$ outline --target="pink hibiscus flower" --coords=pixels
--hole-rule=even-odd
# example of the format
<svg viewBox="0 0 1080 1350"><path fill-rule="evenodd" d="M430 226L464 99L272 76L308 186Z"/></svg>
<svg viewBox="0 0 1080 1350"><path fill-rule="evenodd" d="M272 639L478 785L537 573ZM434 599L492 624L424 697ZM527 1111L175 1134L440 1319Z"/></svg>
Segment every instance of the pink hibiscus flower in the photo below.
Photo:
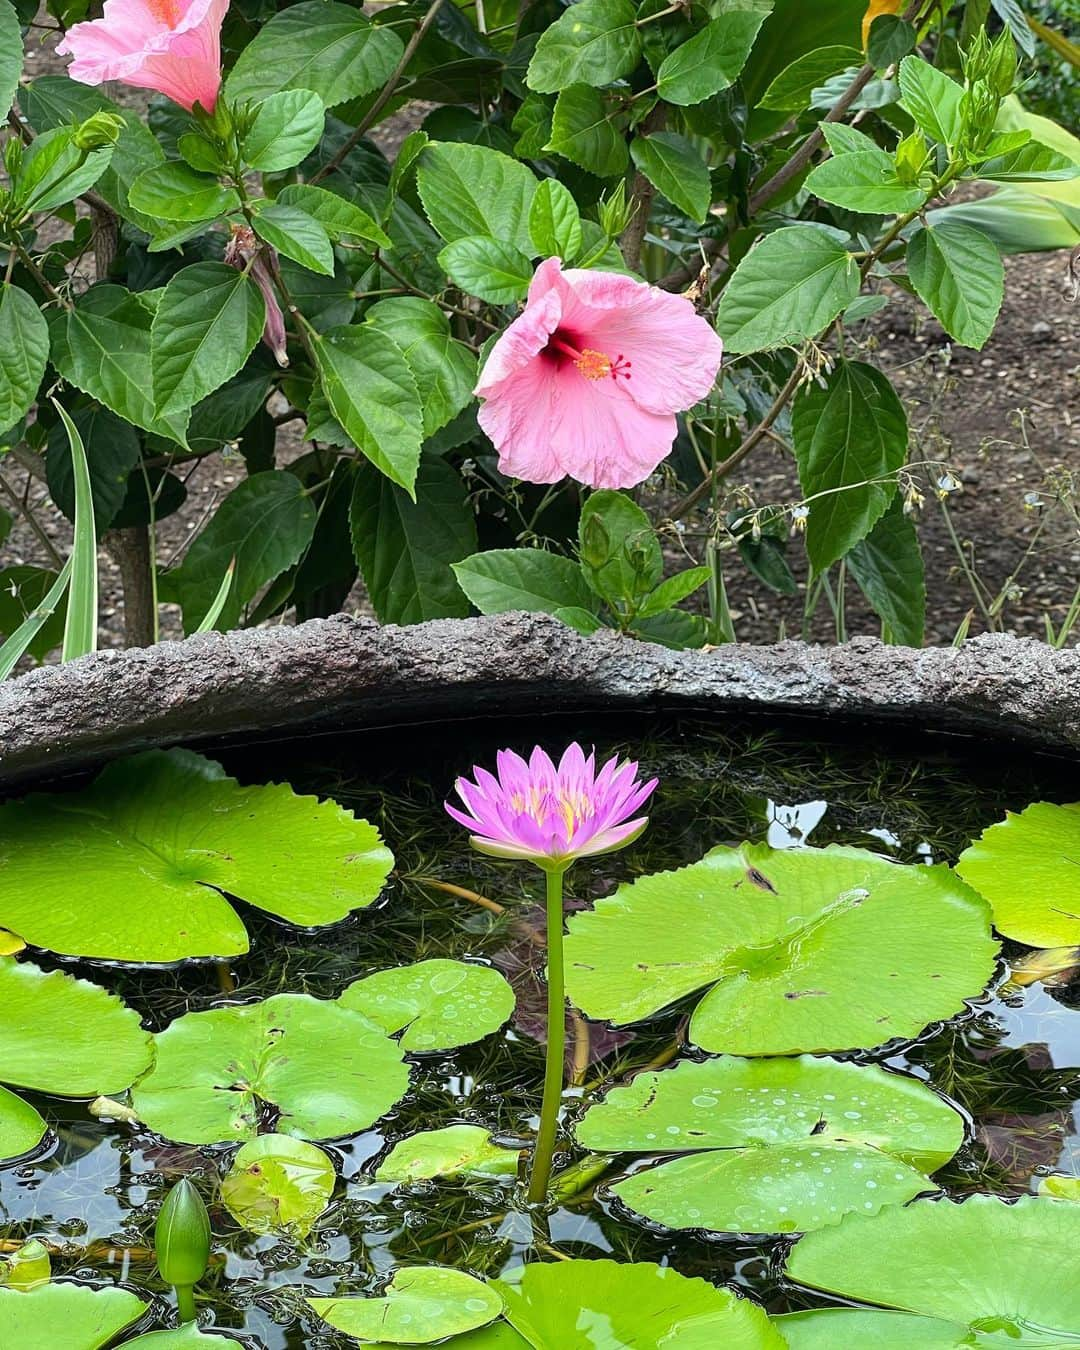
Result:
<svg viewBox="0 0 1080 1350"><path fill-rule="evenodd" d="M670 452L677 432L676 413L689 409L710 392L722 360L722 343L709 323L697 315L690 300L617 273L576 269L563 272L559 258L548 258L537 268L524 310L494 345L475 391L483 400L478 422L500 452L499 467L506 475L535 483L554 483L566 475L592 488L629 488L643 481Z"/></svg>
<svg viewBox="0 0 1080 1350"><path fill-rule="evenodd" d="M67 74L74 80L94 86L113 79L160 92L190 111L197 102L208 112L213 111L221 84L220 31L230 0L105 0L103 18L74 25L57 48L57 53L74 55Z"/></svg>

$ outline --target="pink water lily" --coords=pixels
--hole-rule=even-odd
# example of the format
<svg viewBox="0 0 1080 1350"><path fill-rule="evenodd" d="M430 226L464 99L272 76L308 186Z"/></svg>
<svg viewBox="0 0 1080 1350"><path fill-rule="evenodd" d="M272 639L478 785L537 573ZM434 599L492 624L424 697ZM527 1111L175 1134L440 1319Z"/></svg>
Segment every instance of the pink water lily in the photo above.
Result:
<svg viewBox="0 0 1080 1350"><path fill-rule="evenodd" d="M208 112L213 112L221 84L220 31L230 0L105 0L102 18L73 25L56 51L60 54L71 54L74 58L67 72L72 79L91 86L116 79L132 86L157 90L190 111L197 103Z"/></svg>
<svg viewBox="0 0 1080 1350"><path fill-rule="evenodd" d="M643 481L670 452L677 432L676 414L693 406L712 390L722 359L722 341L686 298L616 273L576 269L563 272L559 258L549 258L538 267L530 286L526 307L494 345L475 391L483 400L478 421L499 452L499 469L507 475L535 483L553 483L567 476L593 488L629 488Z"/></svg>
<svg viewBox="0 0 1080 1350"><path fill-rule="evenodd" d="M637 763L612 757L597 772L595 756L574 743L565 750L557 767L547 753L537 746L527 761L509 749L497 754L497 777L481 767L474 767L475 783L460 777L455 785L466 811L446 802L448 814L471 831L473 845L482 852L498 857L529 860L545 868L564 868L574 859L618 850L638 837L647 824L647 818L635 815L657 786L656 778L642 784Z"/></svg>

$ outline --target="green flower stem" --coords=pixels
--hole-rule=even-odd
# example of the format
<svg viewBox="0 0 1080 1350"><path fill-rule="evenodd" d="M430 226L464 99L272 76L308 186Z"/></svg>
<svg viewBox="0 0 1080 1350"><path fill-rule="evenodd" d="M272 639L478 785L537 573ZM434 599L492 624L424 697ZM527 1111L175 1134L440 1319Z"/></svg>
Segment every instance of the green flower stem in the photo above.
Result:
<svg viewBox="0 0 1080 1350"><path fill-rule="evenodd" d="M546 896L548 1013L544 1087L540 1123L530 1172L527 1198L530 1203L541 1203L546 1199L551 1171L563 1087L565 1044L565 1003L563 947L563 885L564 869L546 871Z"/></svg>
<svg viewBox="0 0 1080 1350"><path fill-rule="evenodd" d="M197 1320L197 1312L195 1303L193 1286L175 1286L178 1311L181 1323L189 1323Z"/></svg>

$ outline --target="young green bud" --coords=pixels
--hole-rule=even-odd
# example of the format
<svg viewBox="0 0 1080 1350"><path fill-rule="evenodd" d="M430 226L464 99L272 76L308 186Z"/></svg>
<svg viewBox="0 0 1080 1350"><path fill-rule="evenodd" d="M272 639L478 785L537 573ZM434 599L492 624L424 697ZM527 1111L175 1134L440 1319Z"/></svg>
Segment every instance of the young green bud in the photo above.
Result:
<svg viewBox="0 0 1080 1350"><path fill-rule="evenodd" d="M4 162L7 173L13 179L17 176L22 162L23 146L20 140L13 138L6 143L4 150Z"/></svg>
<svg viewBox="0 0 1080 1350"><path fill-rule="evenodd" d="M94 114L76 127L73 136L73 142L78 149L88 152L116 144L124 125L122 118L116 114L103 111Z"/></svg>
<svg viewBox="0 0 1080 1350"><path fill-rule="evenodd" d="M586 518L582 531L580 554L582 563L587 567L600 570L611 558L611 544L609 532L598 514L591 514Z"/></svg>
<svg viewBox="0 0 1080 1350"><path fill-rule="evenodd" d="M172 1188L160 1209L155 1230L155 1251L159 1270L164 1281L176 1289L181 1318L185 1321L194 1320L195 1314L191 1289L205 1275L210 1253L210 1227L207 1209L199 1193L188 1179L184 1178Z"/></svg>
<svg viewBox="0 0 1080 1350"><path fill-rule="evenodd" d="M985 28L980 27L975 36L961 53L961 62L965 79L970 84L985 78L988 72L991 56L991 45Z"/></svg>
<svg viewBox="0 0 1080 1350"><path fill-rule="evenodd" d="M927 144L921 131L916 130L902 140L897 147L895 154L897 177L906 184L917 184L927 160Z"/></svg>
<svg viewBox="0 0 1080 1350"><path fill-rule="evenodd" d="M1005 97L1011 94L1015 85L1018 63L1016 46L1011 33L1007 29L996 40L991 50L986 73L987 82L997 95Z"/></svg>
<svg viewBox="0 0 1080 1350"><path fill-rule="evenodd" d="M600 225L607 237L613 239L619 236L626 228L635 211L635 203L627 200L625 181L620 180L617 186L601 198L598 208L598 217Z"/></svg>

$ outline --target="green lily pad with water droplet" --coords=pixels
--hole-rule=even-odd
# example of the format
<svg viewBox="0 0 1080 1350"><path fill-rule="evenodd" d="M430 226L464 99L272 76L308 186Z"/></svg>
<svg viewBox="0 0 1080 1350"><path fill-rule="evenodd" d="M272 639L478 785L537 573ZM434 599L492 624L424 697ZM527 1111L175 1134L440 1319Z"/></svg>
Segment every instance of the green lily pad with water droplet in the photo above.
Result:
<svg viewBox="0 0 1080 1350"><path fill-rule="evenodd" d="M11 1350L87 1350L97 1350L111 1343L116 1335L140 1318L148 1305L133 1293L119 1288L94 1289L69 1282L54 1282L27 1292L18 1292L0 1288L0 1345Z"/></svg>
<svg viewBox="0 0 1080 1350"><path fill-rule="evenodd" d="M0 807L0 924L31 945L68 955L123 961L163 963L189 957L228 957L249 950L246 929L226 894L295 924L310 927L333 923L377 899L393 863L375 828L335 803L297 795L286 785L243 787L211 761L185 750L154 751L110 764L89 787L73 792L35 794Z"/></svg>
<svg viewBox="0 0 1080 1350"><path fill-rule="evenodd" d="M493 1321L502 1311L502 1298L494 1288L462 1271L446 1267L404 1267L396 1270L379 1297L308 1298L307 1303L327 1324L365 1342L378 1341L394 1345L426 1344L477 1329Z"/></svg>
<svg viewBox="0 0 1080 1350"><path fill-rule="evenodd" d="M761 1308L726 1288L650 1263L621 1264L607 1260L570 1260L548 1263L533 1263L504 1281L493 1281L505 1299L507 1320L538 1350L672 1350L784 1350L784 1342Z"/></svg>
<svg viewBox="0 0 1080 1350"><path fill-rule="evenodd" d="M303 1238L327 1206L336 1182L336 1172L332 1160L322 1149L301 1139L276 1133L261 1136L241 1146L221 1184L221 1198L226 1208L242 1227L255 1234L284 1233L296 1239Z"/></svg>
<svg viewBox="0 0 1080 1350"><path fill-rule="evenodd" d="M868 1220L849 1215L839 1226L806 1235L792 1248L785 1274L796 1283L850 1299L953 1322L973 1336L980 1332L1005 1350L1080 1344L1080 1284L1071 1275L1080 1245L1080 1205L1043 1197L1024 1197L1011 1204L992 1196L976 1195L963 1202L923 1200L906 1207L893 1207Z"/></svg>
<svg viewBox="0 0 1080 1350"><path fill-rule="evenodd" d="M1018 814L1008 813L1005 821L992 825L960 855L955 871L990 903L998 932L1039 949L1080 943L1080 803L1062 805L1039 801Z"/></svg>
<svg viewBox="0 0 1080 1350"><path fill-rule="evenodd" d="M875 1213L885 1205L903 1203L934 1188L925 1174L945 1164L964 1141L964 1120L947 1103L918 1081L879 1069L806 1056L798 1059L746 1060L726 1057L636 1076L628 1086L615 1088L585 1114L576 1131L581 1146L602 1153L637 1152L676 1156L613 1184L611 1192L633 1211L669 1228L754 1233L809 1231L836 1223L849 1212Z"/></svg>
<svg viewBox="0 0 1080 1350"><path fill-rule="evenodd" d="M914 1038L930 1023L951 1018L982 992L993 973L997 951L985 902L946 867L902 866L857 848L771 850L767 845L744 844L738 849L718 848L689 868L643 877L569 919L566 946L568 996L587 1016L624 1024L649 1016L689 994L707 989L690 1020L689 1039L706 1050L750 1056L872 1048L896 1038Z"/></svg>
<svg viewBox="0 0 1080 1350"><path fill-rule="evenodd" d="M512 989L501 973L487 966L445 959L432 959L401 967L379 971L348 986L338 1000L343 1006L362 1013L393 1034L401 1031L400 1043L406 1051L425 1052L446 1050L474 1042L499 1029L509 1017L516 1003Z"/></svg>
<svg viewBox="0 0 1080 1350"><path fill-rule="evenodd" d="M1075 1202L1080 1201L1080 1176L1061 1174L1052 1174L1041 1177L1039 1181L1039 1194Z"/></svg>
<svg viewBox="0 0 1080 1350"><path fill-rule="evenodd" d="M497 1176L517 1176L520 1150L507 1148L493 1143L486 1128L467 1124L457 1124L434 1130L421 1132L397 1142L374 1175L379 1182L408 1183L420 1180L463 1175Z"/></svg>
<svg viewBox="0 0 1080 1350"><path fill-rule="evenodd" d="M197 1144L253 1139L271 1126L267 1108L277 1108L276 1131L301 1138L328 1139L355 1133L368 1127L398 1101L409 1085L400 1047L370 1020L333 1002L324 1002L306 995L282 994L254 1004L184 1014L154 1038L156 1057L152 1070L132 1088L132 1106L148 1127L173 1140Z"/></svg>

